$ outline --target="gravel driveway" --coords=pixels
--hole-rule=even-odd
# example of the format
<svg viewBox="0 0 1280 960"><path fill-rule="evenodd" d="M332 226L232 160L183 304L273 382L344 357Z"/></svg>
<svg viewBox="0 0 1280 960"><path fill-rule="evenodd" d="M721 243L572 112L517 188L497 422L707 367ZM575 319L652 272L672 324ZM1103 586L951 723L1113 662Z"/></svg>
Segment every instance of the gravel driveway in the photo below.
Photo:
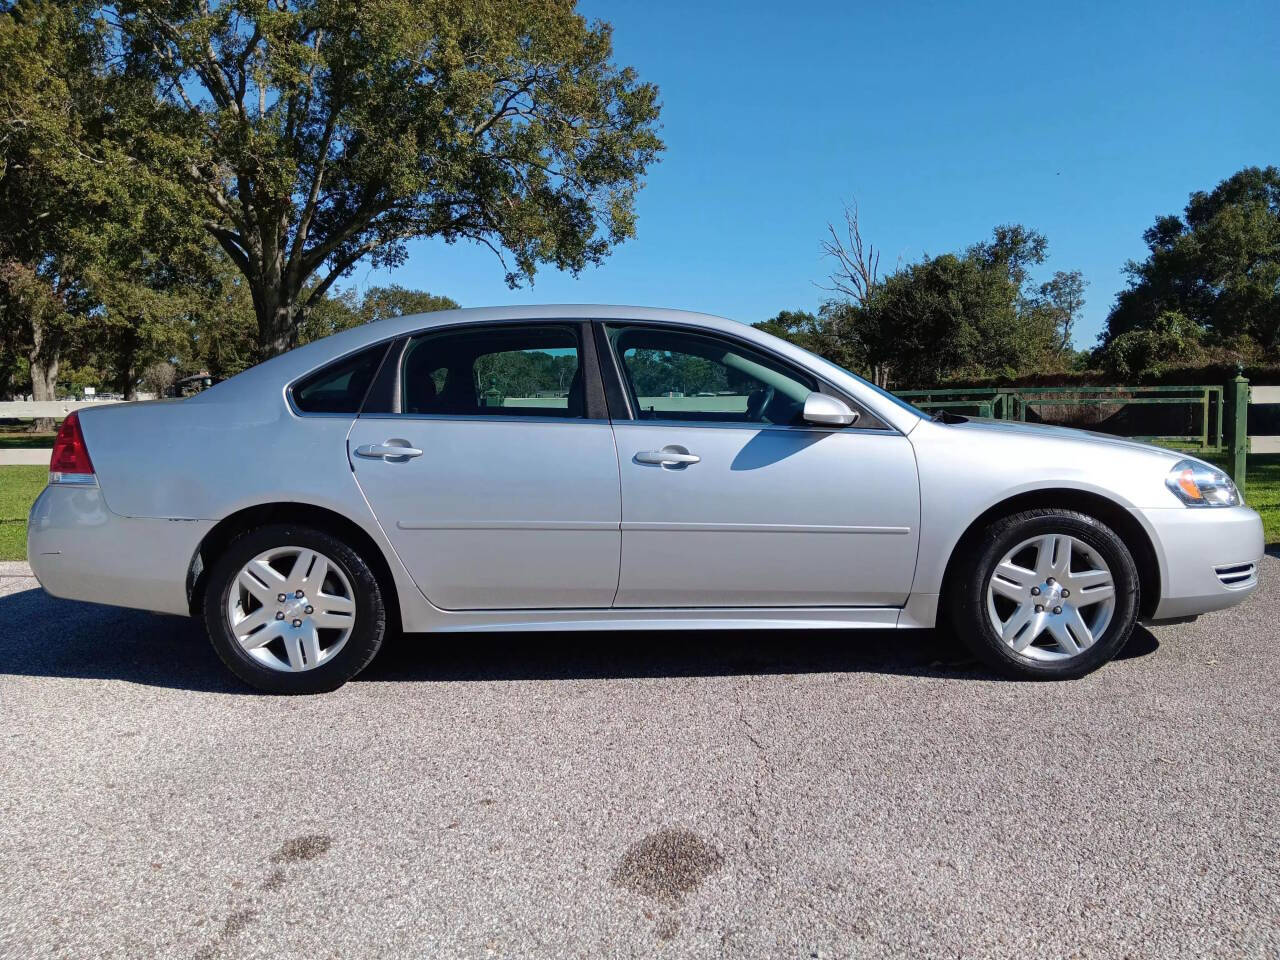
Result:
<svg viewBox="0 0 1280 960"><path fill-rule="evenodd" d="M1122 659L1080 682L1029 685L989 679L931 634L580 635L398 640L362 678L328 697L277 699L247 694L228 679L194 622L53 600L26 578L0 581L0 957L709 957L780 958L917 956L1098 957L1276 956L1280 951L1280 560L1267 557L1260 594L1244 606L1185 626L1138 631Z"/></svg>

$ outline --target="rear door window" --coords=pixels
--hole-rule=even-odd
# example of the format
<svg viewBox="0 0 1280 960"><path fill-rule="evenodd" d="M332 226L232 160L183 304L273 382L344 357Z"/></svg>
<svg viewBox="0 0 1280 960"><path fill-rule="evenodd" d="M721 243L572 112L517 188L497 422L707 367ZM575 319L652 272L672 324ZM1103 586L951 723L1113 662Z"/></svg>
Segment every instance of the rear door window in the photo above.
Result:
<svg viewBox="0 0 1280 960"><path fill-rule="evenodd" d="M512 324L488 327L469 327L422 334L409 342L402 359L400 409L403 414L460 417L523 416L527 417L584 418L585 412L581 349L576 326Z"/></svg>

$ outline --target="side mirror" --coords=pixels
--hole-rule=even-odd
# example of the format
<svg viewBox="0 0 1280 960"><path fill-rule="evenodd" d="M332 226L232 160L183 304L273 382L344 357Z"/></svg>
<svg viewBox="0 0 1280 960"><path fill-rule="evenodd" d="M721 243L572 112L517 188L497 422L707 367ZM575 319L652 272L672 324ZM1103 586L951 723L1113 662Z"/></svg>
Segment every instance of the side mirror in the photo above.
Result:
<svg viewBox="0 0 1280 960"><path fill-rule="evenodd" d="M854 411L842 400L833 396L812 391L806 398L803 410L803 419L809 423L830 426L846 426L855 423L860 415Z"/></svg>

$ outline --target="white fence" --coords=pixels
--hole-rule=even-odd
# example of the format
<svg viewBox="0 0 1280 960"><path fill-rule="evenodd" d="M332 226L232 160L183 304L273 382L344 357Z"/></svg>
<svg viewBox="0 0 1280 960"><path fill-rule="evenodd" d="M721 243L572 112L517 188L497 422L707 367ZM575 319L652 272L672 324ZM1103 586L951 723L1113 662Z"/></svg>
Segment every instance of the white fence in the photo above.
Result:
<svg viewBox="0 0 1280 960"><path fill-rule="evenodd" d="M1280 386L1250 386L1249 399L1250 405L1265 404L1280 404ZM1272 435L1263 436L1249 435L1249 451L1253 453L1262 453L1267 454L1280 453L1280 436Z"/></svg>
<svg viewBox="0 0 1280 960"><path fill-rule="evenodd" d="M90 401L0 401L0 418L49 418L61 420L72 411L86 407L101 406L125 401L107 400L94 400Z"/></svg>

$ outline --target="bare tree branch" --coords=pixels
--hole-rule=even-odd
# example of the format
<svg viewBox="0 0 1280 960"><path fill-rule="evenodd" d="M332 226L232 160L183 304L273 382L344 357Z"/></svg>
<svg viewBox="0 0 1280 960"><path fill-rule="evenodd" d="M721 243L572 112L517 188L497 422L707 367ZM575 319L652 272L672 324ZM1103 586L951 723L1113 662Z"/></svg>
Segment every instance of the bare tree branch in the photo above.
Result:
<svg viewBox="0 0 1280 960"><path fill-rule="evenodd" d="M831 285L821 288L845 297L858 306L864 305L879 284L879 272L880 254L871 244L865 244L860 230L857 202L853 201L844 205L844 236L843 240L834 224L828 223L829 239L822 242L823 253L836 261L837 265L830 277Z"/></svg>

